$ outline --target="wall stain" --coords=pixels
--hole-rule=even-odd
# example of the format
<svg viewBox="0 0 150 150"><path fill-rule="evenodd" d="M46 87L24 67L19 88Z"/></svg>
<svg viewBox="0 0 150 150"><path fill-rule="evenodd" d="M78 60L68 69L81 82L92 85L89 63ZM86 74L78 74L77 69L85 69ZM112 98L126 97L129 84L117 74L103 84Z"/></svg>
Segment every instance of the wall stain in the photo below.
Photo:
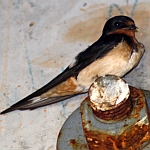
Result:
<svg viewBox="0 0 150 150"><path fill-rule="evenodd" d="M148 16L149 18L150 11L149 11L147 6L150 5L150 3L142 2L144 3L138 3L138 6L136 3L136 10L134 5L117 6L113 8L113 10L110 14L110 6L103 5L103 8L99 8L101 5L98 7L97 5L95 10L89 11L90 9L95 7L95 4L94 6L90 6L90 8L84 8L86 12L85 14L84 12L84 18L86 18L82 21L78 21L76 20L81 20L79 17L68 20L67 24L71 24L72 25L68 27L68 29L64 35L64 41L71 42L77 42L77 41L90 43L96 41L101 35L103 27L108 18L112 16L119 15L127 15L131 17L134 16L134 18L133 18L135 21L140 30L140 33L136 35L144 38L145 38L143 27L145 27L145 22L150 23L145 20ZM146 9L143 9L143 7L146 7ZM133 10L133 6L134 6L134 8Z"/></svg>
<svg viewBox="0 0 150 150"><path fill-rule="evenodd" d="M67 24L72 26L68 26L66 33L64 33L63 38L64 36L64 41L71 42L75 42L77 41L84 42L88 43L96 41L99 37L100 37L103 26L107 19L108 19L107 14L109 8L108 6L104 6L102 9L100 4L97 4L100 6L95 5L85 8L86 13L83 14L83 16L79 16L75 18L73 18L67 21ZM81 18L84 18L84 20L82 19L81 21ZM97 9L94 9L95 8Z"/></svg>
<svg viewBox="0 0 150 150"><path fill-rule="evenodd" d="M63 57L64 56L56 55L52 57L51 56L51 55L46 53L38 57L31 61L32 66L33 65L37 65L45 68L59 68L59 67L64 65L65 64ZM70 59L66 60L65 58L65 61L70 61L68 60Z"/></svg>

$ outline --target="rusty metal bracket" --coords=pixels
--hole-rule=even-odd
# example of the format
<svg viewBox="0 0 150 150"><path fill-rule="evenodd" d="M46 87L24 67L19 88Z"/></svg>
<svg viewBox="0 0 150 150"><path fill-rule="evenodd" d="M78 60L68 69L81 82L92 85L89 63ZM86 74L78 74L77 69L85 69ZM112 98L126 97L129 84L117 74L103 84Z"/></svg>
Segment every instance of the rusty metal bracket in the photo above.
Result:
<svg viewBox="0 0 150 150"><path fill-rule="evenodd" d="M81 117L80 108L77 108L70 116L66 121L62 127L59 134L57 141L57 150L89 150L88 145L85 138L82 126L82 122ZM144 93L145 94L149 109L150 111L150 91L142 90ZM142 150L149 150L150 148L149 146L146 147Z"/></svg>

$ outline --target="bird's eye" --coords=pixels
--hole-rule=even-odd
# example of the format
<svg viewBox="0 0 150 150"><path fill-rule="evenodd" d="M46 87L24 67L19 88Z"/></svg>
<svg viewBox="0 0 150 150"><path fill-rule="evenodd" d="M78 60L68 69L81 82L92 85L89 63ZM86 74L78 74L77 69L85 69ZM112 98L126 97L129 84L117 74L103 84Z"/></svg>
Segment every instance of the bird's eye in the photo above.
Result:
<svg viewBox="0 0 150 150"><path fill-rule="evenodd" d="M118 22L117 22L114 24L116 28L119 28L120 27L120 23Z"/></svg>

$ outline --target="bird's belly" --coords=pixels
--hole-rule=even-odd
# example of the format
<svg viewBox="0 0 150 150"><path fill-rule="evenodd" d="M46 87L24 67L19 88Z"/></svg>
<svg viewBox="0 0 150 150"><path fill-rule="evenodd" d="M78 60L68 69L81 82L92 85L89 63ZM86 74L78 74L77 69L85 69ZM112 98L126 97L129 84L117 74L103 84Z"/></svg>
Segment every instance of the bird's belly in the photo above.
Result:
<svg viewBox="0 0 150 150"><path fill-rule="evenodd" d="M116 75L121 77L122 76L127 72L129 71L129 67L126 65L128 65L126 61L123 61L120 63L115 60L111 60L106 62L106 61L99 60L99 61L93 63L89 66L80 72L77 78L77 80L79 84L88 88L91 84L93 82L94 82L97 77L107 75L107 74Z"/></svg>

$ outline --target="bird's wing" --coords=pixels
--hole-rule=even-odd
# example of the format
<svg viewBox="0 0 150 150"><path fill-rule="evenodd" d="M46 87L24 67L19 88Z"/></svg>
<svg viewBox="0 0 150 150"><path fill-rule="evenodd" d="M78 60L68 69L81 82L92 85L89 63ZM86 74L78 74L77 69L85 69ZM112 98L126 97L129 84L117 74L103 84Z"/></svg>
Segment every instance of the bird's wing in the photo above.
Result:
<svg viewBox="0 0 150 150"><path fill-rule="evenodd" d="M15 110L20 109L18 110L31 109L37 108L43 106L44 106L58 102L76 95L78 95L73 93L72 94L64 96L50 97L45 98L41 98L40 95L46 92L52 88L67 80L68 78L77 76L79 72L87 66L91 64L91 63L107 54L107 53L121 42L124 37L125 39L124 35L115 35L111 34L113 35L107 35L106 37L102 37L97 41L85 50L78 54L75 59L75 62L69 66L60 74L55 78L52 80L47 84L38 90L21 100L2 112L0 113L2 114Z"/></svg>

